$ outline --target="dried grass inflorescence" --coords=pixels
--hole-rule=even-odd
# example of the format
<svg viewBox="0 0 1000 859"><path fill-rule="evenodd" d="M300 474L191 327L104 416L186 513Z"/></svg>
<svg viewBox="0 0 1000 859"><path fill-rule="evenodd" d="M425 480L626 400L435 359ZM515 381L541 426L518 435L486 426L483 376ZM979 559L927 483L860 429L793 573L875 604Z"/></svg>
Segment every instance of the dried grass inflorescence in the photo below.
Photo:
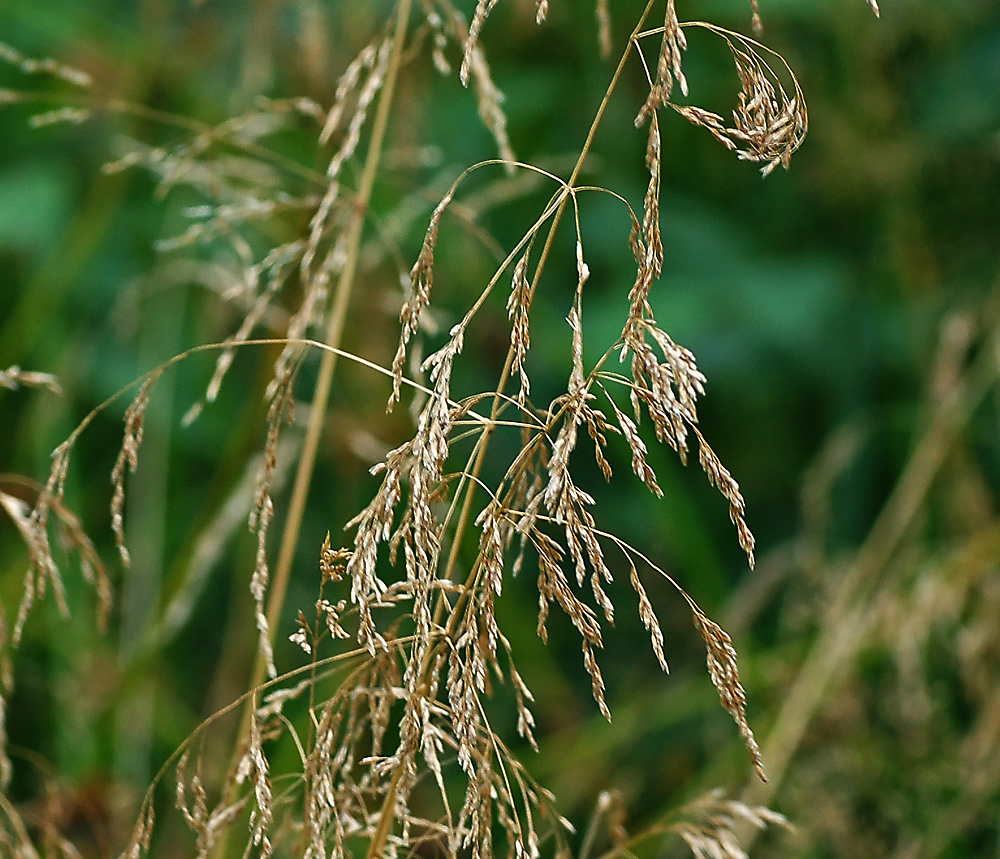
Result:
<svg viewBox="0 0 1000 859"><path fill-rule="evenodd" d="M369 501L347 525L349 546L335 548L328 537L320 552L320 592L312 612L299 611L292 639L311 660L309 679L279 676L275 658L268 534L275 517L274 484L282 425L292 422L293 390L308 336L319 329L339 337L336 308L345 308L360 252L361 232L391 99L410 24L409 3L346 64L328 109L307 99L267 103L173 145L150 147L130 142L110 171L140 165L155 173L164 192L183 185L208 201L187 210L192 225L163 249L210 248L222 262L201 274L243 310L243 322L222 345L204 400L214 401L237 353L263 324L276 324L281 345L266 394L269 409L261 475L248 515L257 543L250 583L261 660L270 682L249 689L247 731L214 807L189 741L176 768L176 806L194 834L199 857L214 855L226 829L245 819L249 851L266 857L292 843L308 859L350 856L364 842L369 856L409 855L426 839L448 855L493 856L497 831L513 856L538 857L546 837L564 854L569 824L490 723L488 699L493 683L510 683L520 736L536 747L533 695L516 665L516 654L496 614L509 576L533 563L539 601L535 627L544 641L554 607L575 627L596 708L611 719L599 656L616 611L611 584L626 570L655 660L665 673L664 632L643 579L664 576L686 600L708 651L709 674L763 778L760 753L748 724L732 641L665 572L634 547L599 527L596 498L578 481L580 448L588 445L603 477L612 480L610 445L623 443L637 480L657 497L662 493L648 455L653 436L686 462L693 444L702 470L727 501L739 542L752 566L755 548L739 486L699 430L697 403L707 384L691 352L674 341L654 317L650 296L664 264L659 208L663 151L658 110L667 106L707 129L742 158L785 167L806 131L805 107L797 85L789 98L755 41L700 23L727 42L742 86L731 128L707 111L673 103L673 87L689 92L683 70L684 28L668 0L662 29L634 32L622 62L648 37L660 35L660 56L636 124L647 126L646 166L650 176L640 216L626 205L636 272L620 334L596 363L586 364L584 296L591 278L578 217L584 191L575 183L592 137L569 180L517 164L556 185L542 212L437 348L422 358L441 227L469 174L498 163L516 170L501 102L479 39L497 0L479 0L470 24L449 0L422 0L419 6L433 64L443 73L451 69L444 52L453 44L461 51L460 80L473 88L481 118L495 139L500 160L467 169L436 204L406 283L398 344L390 368L390 410L414 388L415 431L371 469L380 482ZM575 288L566 299L569 348L565 388L544 404L531 400L532 309L559 225L569 212L575 228ZM51 586L62 609L67 601L47 536L50 513L69 523L61 505L71 450L88 419L57 451L50 477L24 527L33 561L13 637L18 641L34 601ZM507 278L510 336L504 368L490 391L460 391L455 370L486 304ZM146 406L165 365L146 376L125 415L125 435L112 475L111 527L123 566L129 566L124 524L125 474L137 467ZM304 191L282 191L282 163L266 151L266 137L291 122L308 123L327 166L324 174L293 170ZM762 811L728 807L699 828L676 829L697 853L725 855L724 821L735 814L760 822L777 822ZM267 754L270 741L291 735L303 763L296 790L277 791ZM125 856L137 857L148 849L153 823L151 792ZM11 369L0 376L0 384L48 384L48 378ZM505 462L492 442L498 433L515 433L520 443ZM608 3L597 0L601 46L611 46ZM264 222L286 237L262 249L253 228ZM361 181L352 187L347 178L366 141L370 147ZM303 728L283 711L292 701L308 710ZM105 602L107 576L95 561L89 568ZM0 57L32 73L37 67L5 48ZM72 540L85 560L96 556L88 539ZM288 235L287 215L301 217L308 226ZM39 68L82 86L52 63ZM550 4L538 0L537 18L544 21ZM277 299L299 286L280 311Z"/></svg>
<svg viewBox="0 0 1000 859"><path fill-rule="evenodd" d="M637 126L645 122L658 107L668 106L692 123L705 128L728 149L735 151L740 159L765 163L760 172L766 177L779 165L788 168L792 155L804 141L808 128L808 117L804 96L792 71L780 56L755 40L704 22L679 23L670 2L662 34L661 50L655 77L650 77L650 94L635 120ZM741 85L737 107L732 111L733 125L727 125L721 115L697 106L677 104L671 97L674 81L686 97L688 90L681 66L681 53L688 46L683 27L697 27L719 36L726 44L733 58ZM779 75L768 61L768 57L778 61L792 85L792 96L787 93Z"/></svg>
<svg viewBox="0 0 1000 859"><path fill-rule="evenodd" d="M698 859L748 859L748 853L740 846L737 830L740 824L748 824L757 829L763 829L769 826L790 827L784 816L765 807L747 805L739 801L724 799L720 792L712 791L681 809L678 820L670 825L669 829L680 836Z"/></svg>

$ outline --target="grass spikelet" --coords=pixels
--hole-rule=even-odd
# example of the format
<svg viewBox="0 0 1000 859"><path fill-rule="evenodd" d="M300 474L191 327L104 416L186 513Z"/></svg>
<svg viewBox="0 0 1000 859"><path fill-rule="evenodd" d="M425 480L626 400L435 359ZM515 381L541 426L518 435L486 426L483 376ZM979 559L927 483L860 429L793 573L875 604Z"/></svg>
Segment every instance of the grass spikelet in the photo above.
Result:
<svg viewBox="0 0 1000 859"><path fill-rule="evenodd" d="M701 433L695 427L694 431L699 443L699 462L702 469L708 477L711 484L717 487L730 504L730 519L736 527L739 542L747 557L751 570L755 564L754 550L755 546L755 539L745 520L745 503L737 483L705 440Z"/></svg>
<svg viewBox="0 0 1000 859"><path fill-rule="evenodd" d="M63 81L81 89L89 89L93 84L93 80L87 72L64 64L51 57L40 59L31 58L24 55L7 43L0 41L0 60L18 69L26 75L49 76Z"/></svg>
<svg viewBox="0 0 1000 859"><path fill-rule="evenodd" d="M515 265L512 276L512 288L507 303L508 316L511 320L511 347L513 359L512 371L518 375L519 387L517 398L518 404L522 406L530 392L530 382L524 362L530 349L530 332L529 317L531 297L530 284L527 277L528 259L528 252L525 252Z"/></svg>
<svg viewBox="0 0 1000 859"><path fill-rule="evenodd" d="M62 506L72 447L72 438L60 444L53 453L53 462L47 482L39 496L31 515L29 527L31 538L28 544L30 560L30 565L25 577L24 589L12 634L12 646L17 647L23 634L24 626L36 599L43 597L48 587L52 588L57 607L63 616L68 616L69 609L65 596L65 590L58 567L53 557L48 532L49 516L53 509Z"/></svg>
<svg viewBox="0 0 1000 859"><path fill-rule="evenodd" d="M639 611L639 617L650 636L651 645L658 662L664 673L669 674L669 669L663 649L664 639L662 631L654 610L639 577L638 572L633 561L627 555L630 568L630 582L638 597Z"/></svg>
<svg viewBox="0 0 1000 859"><path fill-rule="evenodd" d="M581 643L583 654L584 665L592 681L592 695L605 719L611 722L611 713L605 699L604 691L605 687L603 677L598 663L595 657L591 643L584 638Z"/></svg>
<svg viewBox="0 0 1000 859"><path fill-rule="evenodd" d="M698 859L709 856L713 859L748 859L748 853L741 847L737 833L739 823L744 822L760 830L770 826L777 826L787 829L791 828L784 816L764 806L749 806L739 801L724 799L720 790L713 790L681 809L679 815L680 819L669 827L671 831L680 836Z"/></svg>
<svg viewBox="0 0 1000 859"><path fill-rule="evenodd" d="M765 163L760 171L766 178L779 164L787 170L792 154L803 144L808 128L808 117L804 97L797 80L783 59L756 41L708 24L695 24L720 36L731 52L741 84L737 107L732 112L734 126L726 126L721 116L698 107L677 105L666 101L674 110L694 124L704 127L727 148L737 152L739 159ZM777 74L764 56L777 57L791 81L794 93L789 96Z"/></svg>
<svg viewBox="0 0 1000 859"><path fill-rule="evenodd" d="M430 303L430 296L433 283L433 273L434 251L438 237L441 218L454 196L455 186L437 204L431 217L419 255L410 272L409 281L410 290L400 312L401 331L398 347L392 364L393 382L393 390L388 407L391 411L400 397L407 346L419 328L421 314Z"/></svg>
<svg viewBox="0 0 1000 859"><path fill-rule="evenodd" d="M501 526L501 513L498 505L494 503L486 507L475 523L480 528L480 547L479 551L483 569L484 583L480 591L479 610L484 623L489 655L495 659L499 634L494 608L495 600L502 593L504 562L504 543Z"/></svg>
<svg viewBox="0 0 1000 859"><path fill-rule="evenodd" d="M104 632L113 600L111 581L106 567L78 517L64 505L61 499L49 498L47 511L44 515L54 514L60 541L65 547L78 554L83 579L94 589L97 597L97 624L100 631ZM37 546L38 558L44 558L50 550L47 532L39 532L36 511L24 499L0 490L0 504L20 533L28 547ZM46 586L43 578L34 578L37 572L33 565L26 579L26 597L29 578L34 583L40 597ZM26 618L36 595L32 593L27 604L22 602L18 617L23 630L22 616ZM54 559L50 557L43 565L51 563L58 574ZM41 496L42 492L31 483L29 487ZM15 647L20 640L20 631L13 640Z"/></svg>
<svg viewBox="0 0 1000 859"><path fill-rule="evenodd" d="M121 854L120 859L139 859L145 853L149 852L156 817L154 808L147 795L142 807L128 844Z"/></svg>
<svg viewBox="0 0 1000 859"><path fill-rule="evenodd" d="M723 705L737 723L741 735L750 754L753 765L761 781L767 781L759 748L745 715L746 699L744 690L740 682L737 664L737 655L729 635L692 604L694 623L707 646L707 661L710 678L718 691Z"/></svg>
<svg viewBox="0 0 1000 859"><path fill-rule="evenodd" d="M646 458L648 449L639 432L636 423L619 408L605 388L601 386L610 404L615 416L616 421L622 435L628 443L632 456L632 467L634 472L647 487L658 497L662 497L662 490L657 483L655 473Z"/></svg>
<svg viewBox="0 0 1000 859"><path fill-rule="evenodd" d="M467 86L472 62L472 56L478 46L479 37L486 19L500 0L477 0L477 4L473 14L472 20L464 40L463 62L460 71L460 79L463 85Z"/></svg>
<svg viewBox="0 0 1000 859"><path fill-rule="evenodd" d="M267 552L267 535L274 513L274 504L271 495L271 487L274 473L277 466L277 453L281 425L287 421L290 425L294 420L294 402L291 389L292 374L286 373L282 384L272 399L268 414L268 430L262 471L258 484L254 506L251 510L248 523L251 531L255 532L257 541L254 569L251 577L250 590L254 600L259 649L269 676L273 678L278 674L274 662L270 626L264 605L270 574Z"/></svg>
<svg viewBox="0 0 1000 859"><path fill-rule="evenodd" d="M126 465L133 474L138 466L138 454L143 436L144 419L151 389L158 380L162 371L157 371L150 375L144 382L126 412L124 437L111 476L112 485L114 489L111 504L111 525L122 564L126 568L130 566L130 556L125 544L123 513L125 490L124 484Z"/></svg>
<svg viewBox="0 0 1000 859"><path fill-rule="evenodd" d="M326 115L319 138L321 144L326 145L340 126L347 109L351 97L358 89L362 74L368 71L370 80L382 48L385 43L385 39L376 39L365 46L349 64L338 80L333 102ZM341 164L345 158L339 158Z"/></svg>
<svg viewBox="0 0 1000 859"><path fill-rule="evenodd" d="M200 775L197 771L187 782L187 768L190 752L185 750L177 764L175 778L175 806L181 813L184 820L196 835L196 846L199 856L207 854L215 844L215 835L209 825L209 813L206 792ZM188 799L189 792L192 797Z"/></svg>
<svg viewBox="0 0 1000 859"><path fill-rule="evenodd" d="M370 71L359 92L356 106L341 145L328 164L326 172L328 184L322 200L310 223L308 243L302 260L302 269L304 273L309 271L334 206L339 196L339 177L343 166L356 152L369 109L385 82L391 50L391 39L385 38L374 53L374 57L369 60L367 50L361 54ZM344 104L339 99L330 114L320 138L324 143L340 118L335 107Z"/></svg>
<svg viewBox="0 0 1000 859"><path fill-rule="evenodd" d="M479 44L479 34L486 19L499 0L479 0L471 24L466 31L461 13L453 7L452 14L455 30L463 46L463 59L460 69L460 79L463 85L467 86L471 77L476 96L479 114L485 126L493 135L499 154L508 172L512 172L516 159L508 136L506 115L502 107L504 96L493 81L486 55Z"/></svg>
<svg viewBox="0 0 1000 859"><path fill-rule="evenodd" d="M268 859L272 851L270 832L273 817L271 784L268 775L268 764L263 752L261 731L255 714L251 721L250 742L237 774L238 782L248 778L253 788L255 806L250 815L249 824L251 836L250 843L259 848L260 859Z"/></svg>
<svg viewBox="0 0 1000 859"><path fill-rule="evenodd" d="M0 387L10 390L16 390L20 387L43 387L59 396L63 393L57 377L51 374L34 371L23 370L15 364L0 372Z"/></svg>

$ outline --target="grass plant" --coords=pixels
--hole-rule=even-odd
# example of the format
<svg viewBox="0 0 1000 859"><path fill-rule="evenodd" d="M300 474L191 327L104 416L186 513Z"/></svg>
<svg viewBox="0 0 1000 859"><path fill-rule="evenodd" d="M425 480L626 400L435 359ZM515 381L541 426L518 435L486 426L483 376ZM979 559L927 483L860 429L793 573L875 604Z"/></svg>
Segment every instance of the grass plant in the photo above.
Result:
<svg viewBox="0 0 1000 859"><path fill-rule="evenodd" d="M33 125L96 122L109 113L157 131L124 139L106 174L142 170L154 177L156 194L184 199L187 224L158 249L216 292L237 321L217 339L178 350L92 410L56 449L45 482L4 476L0 501L28 549L30 566L8 636L3 628L4 707L14 693L13 657L46 599L64 616L78 612L66 556L93 590L98 628L117 623L114 573L68 491L84 440L117 409L124 415L124 434L112 467L107 519L124 576L141 576L129 530L131 484L141 466L148 415L169 376L210 354L216 365L203 396L182 418L193 433L219 409L245 355L267 364L247 398L262 399L260 445L242 458L238 486L185 554L186 574L160 601L126 668L137 672L195 613L206 570L242 514L254 543L241 586L249 589L254 646L235 694L180 742L154 775L120 856L443 856L638 855L668 836L698 856L741 857L756 832L787 821L770 807L827 689L842 667L901 606L904 597L884 580L958 434L998 381L992 347L965 365L973 339L957 317L944 336L938 365L952 383L931 405L925 433L866 540L838 579L818 634L761 750L751 727L733 641L646 546L604 528L593 480L631 481L633 490L663 495L655 446L694 461L725 500L737 543L753 568L756 548L741 487L704 436L697 410L707 382L693 355L660 325L651 296L671 256L660 232L664 148L660 124L683 117L766 175L789 164L809 128L805 97L788 63L756 39L707 22L680 22L673 0L649 1L628 24L584 141L565 165L518 159L504 106L518 97L497 87L485 45L502 4L480 0L469 14L450 0L398 0L383 21L375 8L359 48L343 59L328 103L307 96L264 100L213 124L107 94L92 73L0 43L0 61L43 88L4 88L0 101L33 106ZM535 720L536 698L502 599L533 581L537 611L513 619L545 641L560 623L572 630L596 711L613 718L600 656L619 611L637 614L659 669L668 672L666 637L701 636L710 677L759 778L739 801L712 790L638 831L627 830L622 796L608 788L579 833L525 759L546 742ZM420 148L405 129L415 80L428 66L466 86L495 152L471 165L400 191L399 167L419 161ZM596 200L609 200L621 223L631 283L606 343L587 306L594 283L584 223ZM324 543L302 546L305 511L316 501L318 461L338 431L375 477L356 512L329 523ZM595 143L632 72L644 76L644 98L628 107L645 138L646 187L640 203L603 184ZM717 38L735 66L732 119L692 103L685 67L690 33ZM86 855L52 820L3 799L0 848L17 857ZM340 384L384 391L388 412L345 427L334 403ZM484 210L513 200L536 207L509 242L482 226ZM0 373L0 386L59 389L55 375L13 366ZM289 604L303 551L319 565L314 594L305 605ZM472 243L493 257L487 276L469 288L457 257ZM598 0L594 41L610 55L620 21ZM694 623L682 633L662 621L664 582ZM539 342L547 348L562 335L561 378L536 373ZM566 328L557 335L536 321L541 304L558 307ZM166 793L189 832L185 847L167 823ZM10 787L17 759L0 748L0 784ZM390 304L399 325L371 324L371 310ZM477 339L496 346L493 364L483 367ZM538 0L533 14L543 26L550 3ZM309 145L292 156L282 134ZM322 491L349 494L334 479ZM611 473L622 460L633 474Z"/></svg>

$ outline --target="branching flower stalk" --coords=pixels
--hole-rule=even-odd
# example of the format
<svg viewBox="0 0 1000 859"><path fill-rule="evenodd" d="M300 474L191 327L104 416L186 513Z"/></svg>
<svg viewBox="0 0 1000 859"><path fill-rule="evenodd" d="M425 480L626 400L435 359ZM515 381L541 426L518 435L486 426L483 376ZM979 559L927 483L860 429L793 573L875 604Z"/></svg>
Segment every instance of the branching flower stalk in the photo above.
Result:
<svg viewBox="0 0 1000 859"><path fill-rule="evenodd" d="M649 0L630 38L600 105L570 176L560 191L558 199L551 204L551 221L534 275L523 299L524 306L529 305L538 284L566 206L573 195L577 180L589 153L596 133L612 96L655 0ZM451 541L451 548L443 574L444 580L452 580L458 553L471 519L475 492L499 414L507 403L504 392L517 356L513 343L507 353L493 400L489 420L477 442L472 467L465 472L456 497L460 497L462 484L466 487L462 506ZM383 804L378 827L367 851L369 859L381 855L391 828L401 770L397 770ZM470 572L458 604L454 608L443 640L451 640L463 600L469 599L475 582L481 573L481 554ZM395 365L397 374L402 370L401 353L407 338L407 332L415 330L419 312L407 305L403 309L404 333ZM436 236L436 221L453 194L449 194L438 207L428 232ZM433 650L427 649L419 673L422 678L430 668L434 657ZM434 625L439 622L445 606L443 594L435 608ZM416 285L421 264L419 260L411 277ZM398 396L398 381L394 385L394 398ZM467 321L475 311L475 305L466 317ZM413 327L406 329L408 319Z"/></svg>

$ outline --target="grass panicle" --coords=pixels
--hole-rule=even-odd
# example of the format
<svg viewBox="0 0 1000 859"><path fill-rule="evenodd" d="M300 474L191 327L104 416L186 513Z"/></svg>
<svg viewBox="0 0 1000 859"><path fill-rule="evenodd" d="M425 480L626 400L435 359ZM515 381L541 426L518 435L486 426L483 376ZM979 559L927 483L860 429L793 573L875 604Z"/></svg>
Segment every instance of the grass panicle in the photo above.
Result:
<svg viewBox="0 0 1000 859"><path fill-rule="evenodd" d="M327 107L308 97L266 101L213 127L88 95L89 78L52 60L33 61L0 44L0 58L26 74L46 74L85 92L68 110L117 109L145 122L163 121L178 138L152 145L125 138L109 172L140 167L153 174L163 195L184 191L204 201L186 207L187 229L159 244L163 254L211 254L217 269L197 268L241 315L228 339L214 345L215 369L185 424L218 400L238 353L260 344L276 348L263 397L268 411L259 478L247 506L255 544L249 579L260 671L238 703L247 710L226 777L200 751L215 717L196 730L175 755L175 804L201 858L225 855L227 838L242 828L246 856L411 856L423 849L454 857L569 855L572 827L518 756L518 738L537 750L544 740L531 708L536 704L499 608L514 571L533 569L538 607L533 623L544 643L554 608L563 613L577 636L596 710L613 718L600 654L618 611L616 576L626 575L656 663L668 672L664 628L647 583L666 575L637 548L600 528L601 510L579 464L585 450L605 480L626 479L662 496L650 458L651 444L664 443L685 463L693 446L707 479L726 498L739 543L753 567L754 545L740 488L703 436L696 409L707 383L692 353L673 339L654 316L652 295L665 263L660 211L664 150L660 124L667 106L769 174L801 145L808 123L802 94L789 69L791 96L772 68L776 55L755 41L706 23L680 23L673 0L666 0L663 27L645 30L651 1L628 40L575 167L568 178L516 161L484 44L496 0L479 0L469 22L450 0L423 0L413 10L404 2L343 67ZM340 346L356 279L370 276L365 259L393 260L396 250L372 251L368 227L400 67L420 61L448 75L454 50L462 55L458 72L500 157L468 168L433 205L414 265L396 273L405 285L394 354L386 367ZM309 422L294 492L305 503L336 357L346 356L390 379L389 411L412 394L414 428L370 469L377 482L368 502L318 548L318 596L287 628L283 617L289 549L272 570L270 532L280 522L293 549L302 513L278 494L282 433L292 433L295 402L306 399ZM470 224L464 181L501 170L512 185L526 175L553 188L536 219L445 333L435 328L437 251L444 223ZM50 540L53 517L98 590L102 616L111 602L110 580L91 542L64 505L70 455L89 418L56 450L49 477L30 511L8 493L0 497L26 538L31 562L11 640L19 642L34 604L50 592L64 615L70 607ZM626 64L642 62L642 46L659 37L659 56L635 124L645 127L648 180L640 216L614 192L578 185L578 177ZM593 281L579 213L595 192L619 200L636 272L616 341L594 344L586 307ZM675 88L687 97L685 27L700 26L724 40L735 62L740 86L731 126L715 113L672 101ZM708 651L708 673L763 779L762 756L749 725L732 639L668 576L688 605ZM125 520L126 476L138 467L146 411L160 378L191 350L145 375L125 413L125 433L112 471L111 530L123 569L130 566ZM743 856L730 831L736 817L760 826L784 823L780 815L713 796L672 829L698 856ZM561 390L531 380L537 298L563 305L569 346ZM494 305L505 306L509 328L503 365L491 388L475 389L467 349ZM319 171L289 160L270 147L272 137L298 124L310 129ZM137 859L155 846L153 788L166 777L166 766L149 792L123 857ZM494 726L496 685L510 690L518 737L504 737ZM557 272L553 246L563 219L573 232L575 270ZM57 386L52 376L11 368L0 375L0 386ZM598 0L595 11L601 52L613 46L609 3ZM628 844L619 805L607 801L601 814L620 845ZM281 664L275 637L290 638L306 660L300 667ZM312 393L300 372L318 350L325 365ZM285 741L299 767L279 775L274 751ZM636 478L612 474L618 447L628 459ZM324 331L327 348L316 350L307 338ZM550 4L538 0L535 18L544 23Z"/></svg>

